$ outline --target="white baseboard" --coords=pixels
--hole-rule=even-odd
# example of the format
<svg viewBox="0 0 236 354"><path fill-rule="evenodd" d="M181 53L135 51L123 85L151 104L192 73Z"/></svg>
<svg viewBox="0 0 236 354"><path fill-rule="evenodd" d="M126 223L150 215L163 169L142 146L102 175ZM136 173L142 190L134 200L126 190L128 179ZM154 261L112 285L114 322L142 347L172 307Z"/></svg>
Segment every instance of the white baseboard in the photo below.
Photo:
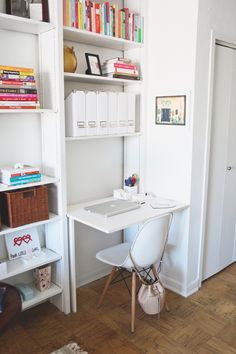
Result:
<svg viewBox="0 0 236 354"><path fill-rule="evenodd" d="M88 273L79 277L79 279L76 284L77 288L92 282L101 278L108 275L110 273L112 268L109 266L108 266L99 270L99 271Z"/></svg>
<svg viewBox="0 0 236 354"><path fill-rule="evenodd" d="M195 280L189 284L190 285L185 286L181 283L176 280L169 277L163 274L161 274L160 277L162 282L165 287L166 288L184 297L188 297L199 290L198 283L198 279Z"/></svg>

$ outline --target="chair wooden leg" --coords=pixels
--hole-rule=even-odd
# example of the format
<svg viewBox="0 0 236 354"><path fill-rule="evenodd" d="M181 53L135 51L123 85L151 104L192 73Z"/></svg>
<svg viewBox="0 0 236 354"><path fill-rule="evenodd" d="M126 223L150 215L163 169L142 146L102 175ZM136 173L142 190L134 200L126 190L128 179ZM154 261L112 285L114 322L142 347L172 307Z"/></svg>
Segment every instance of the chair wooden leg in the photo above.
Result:
<svg viewBox="0 0 236 354"><path fill-rule="evenodd" d="M131 298L131 332L134 333L135 327L135 321L136 303L136 275L135 271L132 271L132 281Z"/></svg>
<svg viewBox="0 0 236 354"><path fill-rule="evenodd" d="M99 300L97 307L100 308L103 302L105 296L108 290L113 278L115 273L117 269L117 267L113 267L111 272L107 280L102 293Z"/></svg>
<svg viewBox="0 0 236 354"><path fill-rule="evenodd" d="M166 299L166 293L165 295L165 301L164 306L165 304L165 309L168 313L170 311L167 300Z"/></svg>

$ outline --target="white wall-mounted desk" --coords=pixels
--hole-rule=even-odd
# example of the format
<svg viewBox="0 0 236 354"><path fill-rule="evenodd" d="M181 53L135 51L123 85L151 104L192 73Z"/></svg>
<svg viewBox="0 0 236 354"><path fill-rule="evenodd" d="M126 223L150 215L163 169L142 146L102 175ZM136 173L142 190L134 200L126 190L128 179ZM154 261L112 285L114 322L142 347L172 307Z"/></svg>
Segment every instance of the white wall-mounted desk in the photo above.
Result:
<svg viewBox="0 0 236 354"><path fill-rule="evenodd" d="M152 208L149 204L148 201L139 208L134 210L107 218L101 215L90 213L84 209L84 207L98 203L97 204L112 200L112 197L80 204L69 206L67 215L69 220L69 236L70 270L71 297L72 311L76 312L77 307L76 300L76 274L75 235L74 230L75 226L75 222L78 222L98 230L107 234L110 234L114 232L124 230L130 226L143 223L149 219L163 215L170 212L174 213L185 209L189 206L186 204L177 202L175 207L170 208L156 209Z"/></svg>

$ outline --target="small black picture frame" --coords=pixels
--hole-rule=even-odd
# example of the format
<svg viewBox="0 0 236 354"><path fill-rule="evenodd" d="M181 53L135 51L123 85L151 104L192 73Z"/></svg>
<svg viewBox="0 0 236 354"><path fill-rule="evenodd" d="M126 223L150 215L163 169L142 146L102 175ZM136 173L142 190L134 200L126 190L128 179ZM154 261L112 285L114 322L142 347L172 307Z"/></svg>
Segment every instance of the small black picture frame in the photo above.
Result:
<svg viewBox="0 0 236 354"><path fill-rule="evenodd" d="M102 76L102 71L99 56L95 54L87 53L85 53L86 60L87 64L87 68L86 73L87 75Z"/></svg>

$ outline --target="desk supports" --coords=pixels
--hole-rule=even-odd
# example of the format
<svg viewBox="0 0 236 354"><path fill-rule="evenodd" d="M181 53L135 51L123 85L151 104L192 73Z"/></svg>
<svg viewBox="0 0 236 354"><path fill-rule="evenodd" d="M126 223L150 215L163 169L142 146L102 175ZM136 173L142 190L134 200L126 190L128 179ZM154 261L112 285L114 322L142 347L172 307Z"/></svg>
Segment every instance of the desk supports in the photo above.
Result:
<svg viewBox="0 0 236 354"><path fill-rule="evenodd" d="M70 286L71 302L71 306L72 312L76 312L77 310L76 291L76 269L75 250L75 221L71 218L70 217L68 222L69 232L69 249L70 255L69 259L70 267Z"/></svg>

